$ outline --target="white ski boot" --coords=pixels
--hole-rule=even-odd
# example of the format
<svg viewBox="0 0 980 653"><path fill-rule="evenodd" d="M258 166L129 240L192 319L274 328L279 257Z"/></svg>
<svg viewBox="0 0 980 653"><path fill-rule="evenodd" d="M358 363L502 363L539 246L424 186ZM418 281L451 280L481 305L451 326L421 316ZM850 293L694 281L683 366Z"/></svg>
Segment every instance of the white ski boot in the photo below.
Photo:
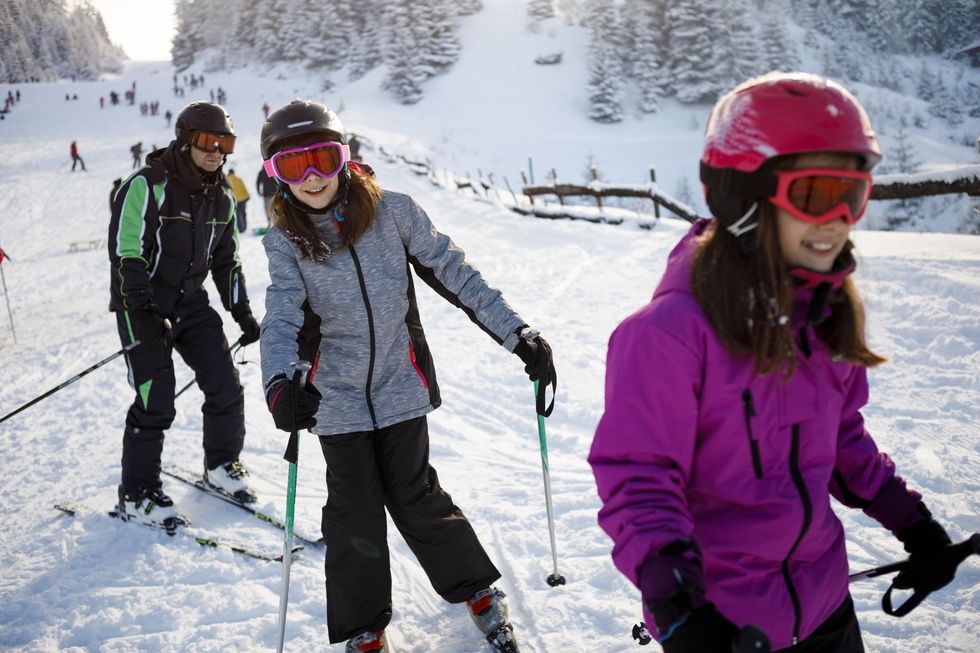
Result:
<svg viewBox="0 0 980 653"><path fill-rule="evenodd" d="M507 597L502 590L491 587L477 592L465 602L471 617L476 625L485 636L487 640L495 649L504 653L519 653L518 645L513 633L513 628L509 621L507 603L503 600Z"/></svg>
<svg viewBox="0 0 980 653"><path fill-rule="evenodd" d="M254 503L257 499L256 495L247 485L246 480L249 474L238 459L217 466L212 469L208 469L206 463L203 478L208 485L244 504Z"/></svg>
<svg viewBox="0 0 980 653"><path fill-rule="evenodd" d="M384 631L367 631L351 639L346 643L345 653L394 653L389 646Z"/></svg>
<svg viewBox="0 0 980 653"><path fill-rule="evenodd" d="M172 534L179 526L188 524L186 520L180 516L172 499L160 488L146 488L130 493L125 492L121 484L118 489L119 500L117 505L118 517L124 520L160 527Z"/></svg>

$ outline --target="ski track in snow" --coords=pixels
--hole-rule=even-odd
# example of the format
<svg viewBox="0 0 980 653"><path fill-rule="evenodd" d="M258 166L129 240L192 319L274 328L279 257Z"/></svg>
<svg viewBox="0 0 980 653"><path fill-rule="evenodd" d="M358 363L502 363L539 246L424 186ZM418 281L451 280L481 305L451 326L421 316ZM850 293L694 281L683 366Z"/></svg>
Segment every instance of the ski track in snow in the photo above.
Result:
<svg viewBox="0 0 980 653"><path fill-rule="evenodd" d="M517 636L527 652L569 651L634 652L629 628L641 618L638 592L611 566L609 540L595 523L599 503L586 457L602 407L605 342L616 324L647 301L685 224L665 218L652 230L528 218L434 185L365 151L385 187L411 193L484 275L553 345L559 377L558 400L547 427L559 567L568 585L552 589L544 582L552 566L532 392L518 360L494 344L461 313L418 282L420 309L438 372L444 405L430 416L431 457L444 486L467 515L501 573ZM264 651L275 646L280 566L92 514L68 517L51 508L59 500L76 500L101 511L114 505L124 416L132 397L122 360L116 360L0 426L0 650L21 652ZM162 118L138 118L134 107L97 108L97 97L129 82L77 84L79 103L63 103L64 84L21 85L23 100L0 128L0 242L15 260L3 264L18 331L14 345L4 311L0 311L0 405L4 414L120 348L108 302L105 242L96 250L68 252L70 242L105 238L110 180L127 174L130 143L164 146L171 138ZM857 240L863 255L857 279L867 298L871 344L893 362L873 371L867 426L957 541L980 529L980 239L962 235L861 232ZM980 631L980 563L967 563L954 583L899 621L878 608L886 580L865 581L852 587L869 652L975 651ZM400 653L489 653L463 607L440 600L389 520L394 610L391 639ZM240 369L246 396L246 447L242 457L260 494L258 508L283 520L286 489L285 435L275 430L262 396L257 347L248 347ZM241 138L233 163L249 187L258 170L257 137L262 97L273 106L296 95L317 95L317 84L209 74L208 85L223 85ZM292 563L286 649L293 652L344 650L327 642L321 547L307 547ZM271 552L282 550L281 533L244 512L166 478L166 487L197 528ZM163 462L193 473L201 469L200 394L194 387L177 400L177 416L165 444ZM315 540L326 495L323 463L314 437L301 439L296 531ZM902 558L901 544L861 513L842 509L852 566L858 570ZM252 307L261 318L268 275L259 238L243 234L242 250ZM170 67L158 64L133 65L142 98L169 99ZM68 143L76 138L89 172L69 173ZM262 222L262 209L254 198L249 205L250 227ZM177 388L192 378L189 368L176 362ZM221 309L230 341L240 334Z"/></svg>

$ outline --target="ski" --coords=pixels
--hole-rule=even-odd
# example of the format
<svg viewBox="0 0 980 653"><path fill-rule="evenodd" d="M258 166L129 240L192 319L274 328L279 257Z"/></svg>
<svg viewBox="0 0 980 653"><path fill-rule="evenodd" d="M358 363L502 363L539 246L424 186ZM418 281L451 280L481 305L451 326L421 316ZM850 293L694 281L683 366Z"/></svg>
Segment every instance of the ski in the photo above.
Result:
<svg viewBox="0 0 980 653"><path fill-rule="evenodd" d="M61 502L54 505L54 508L68 515L75 516L79 513L102 513L112 518L164 532L171 536L179 535L191 539L201 546L212 548L222 547L245 556L266 561L281 562L283 556L254 550L243 544L233 541L215 538L200 532L198 529L189 530L190 522L185 518L181 518L181 528L172 529L161 524L141 522L132 522L116 509L110 510L103 513L74 502ZM303 549L303 545L296 545L292 550L293 555Z"/></svg>
<svg viewBox="0 0 980 653"><path fill-rule="evenodd" d="M255 517L285 531L285 524L270 516L263 513L252 506L241 502L233 496L206 484L201 477L193 476L173 466L162 469L163 474L196 488L210 495L237 507L251 514ZM294 538L308 545L315 546L324 546L324 541L322 537L314 540L300 536L294 530Z"/></svg>

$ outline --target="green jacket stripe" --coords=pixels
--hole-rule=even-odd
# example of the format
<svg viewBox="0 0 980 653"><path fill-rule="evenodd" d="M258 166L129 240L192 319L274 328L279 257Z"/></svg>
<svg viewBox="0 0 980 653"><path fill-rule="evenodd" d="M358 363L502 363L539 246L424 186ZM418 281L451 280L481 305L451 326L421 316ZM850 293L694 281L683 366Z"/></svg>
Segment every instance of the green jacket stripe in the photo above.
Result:
<svg viewBox="0 0 980 653"><path fill-rule="evenodd" d="M148 202L149 189L146 180L142 177L135 177L130 184L124 202L117 235L117 247L116 254L121 258L139 258L145 261L142 249L142 241L145 224L144 218Z"/></svg>

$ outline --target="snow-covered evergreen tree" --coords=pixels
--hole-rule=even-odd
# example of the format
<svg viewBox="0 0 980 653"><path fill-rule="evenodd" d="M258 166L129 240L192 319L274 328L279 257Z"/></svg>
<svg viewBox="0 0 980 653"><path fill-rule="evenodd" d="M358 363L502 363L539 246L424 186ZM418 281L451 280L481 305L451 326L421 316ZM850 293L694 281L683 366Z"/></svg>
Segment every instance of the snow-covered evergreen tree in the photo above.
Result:
<svg viewBox="0 0 980 653"><path fill-rule="evenodd" d="M639 85L640 97L639 109L647 114L657 111L660 106L660 98L665 95L663 79L664 75L663 62L661 58L661 45L657 40L658 20L659 16L654 2L636 5L632 18L636 26L634 48L632 55L634 60L633 73Z"/></svg>
<svg viewBox="0 0 980 653"><path fill-rule="evenodd" d="M598 122L609 123L621 121L623 112L621 86L622 79L619 55L613 45L612 34L617 28L613 0L589 0L586 6L587 19L592 31L589 52L589 75L588 91L590 108L589 117Z"/></svg>
<svg viewBox="0 0 980 653"><path fill-rule="evenodd" d="M474 14L483 9L483 5L482 0L459 0L456 4L456 9L459 16L466 16Z"/></svg>
<svg viewBox="0 0 980 653"><path fill-rule="evenodd" d="M423 80L443 72L458 60L461 48L457 33L457 17L454 6L454 0L416 0L413 4L413 29L419 56L418 68L422 74Z"/></svg>
<svg viewBox="0 0 980 653"><path fill-rule="evenodd" d="M800 57L790 36L785 17L776 4L772 4L762 23L761 41L763 52L762 59L767 70L780 70L789 71L798 70L800 66Z"/></svg>
<svg viewBox="0 0 980 653"><path fill-rule="evenodd" d="M554 17L555 11L553 0L528 0L526 11L528 16L534 21L538 21Z"/></svg>
<svg viewBox="0 0 980 653"><path fill-rule="evenodd" d="M722 79L723 87L730 88L754 76L767 71L763 62L755 16L749 0L729 0L726 4L726 10L720 15L719 36L719 45L723 50L723 60L726 64L726 79Z"/></svg>
<svg viewBox="0 0 980 653"><path fill-rule="evenodd" d="M384 39L384 16L382 11L384 0L360 0L357 4L352 16L352 33L356 35L347 54L349 65L349 75L351 80L358 79L374 68L382 64L384 57L385 44Z"/></svg>
<svg viewBox="0 0 980 653"><path fill-rule="evenodd" d="M101 16L87 0L77 0L70 5L64 0L1 0L0 5L0 79L19 81L30 79L52 80L60 76L72 76L83 79L93 79L103 71L120 71L123 51L111 44Z"/></svg>
<svg viewBox="0 0 980 653"><path fill-rule="evenodd" d="M399 0L389 5L388 51L387 50L388 72L382 86L390 92L403 104L416 104L422 97L421 83L423 79L419 71L419 50L416 44L411 9L414 0Z"/></svg>
<svg viewBox="0 0 980 653"><path fill-rule="evenodd" d="M669 4L667 19L671 25L668 67L680 101L687 104L713 101L726 87L727 76L721 50L716 43L717 37L719 10L710 0L677 0Z"/></svg>

